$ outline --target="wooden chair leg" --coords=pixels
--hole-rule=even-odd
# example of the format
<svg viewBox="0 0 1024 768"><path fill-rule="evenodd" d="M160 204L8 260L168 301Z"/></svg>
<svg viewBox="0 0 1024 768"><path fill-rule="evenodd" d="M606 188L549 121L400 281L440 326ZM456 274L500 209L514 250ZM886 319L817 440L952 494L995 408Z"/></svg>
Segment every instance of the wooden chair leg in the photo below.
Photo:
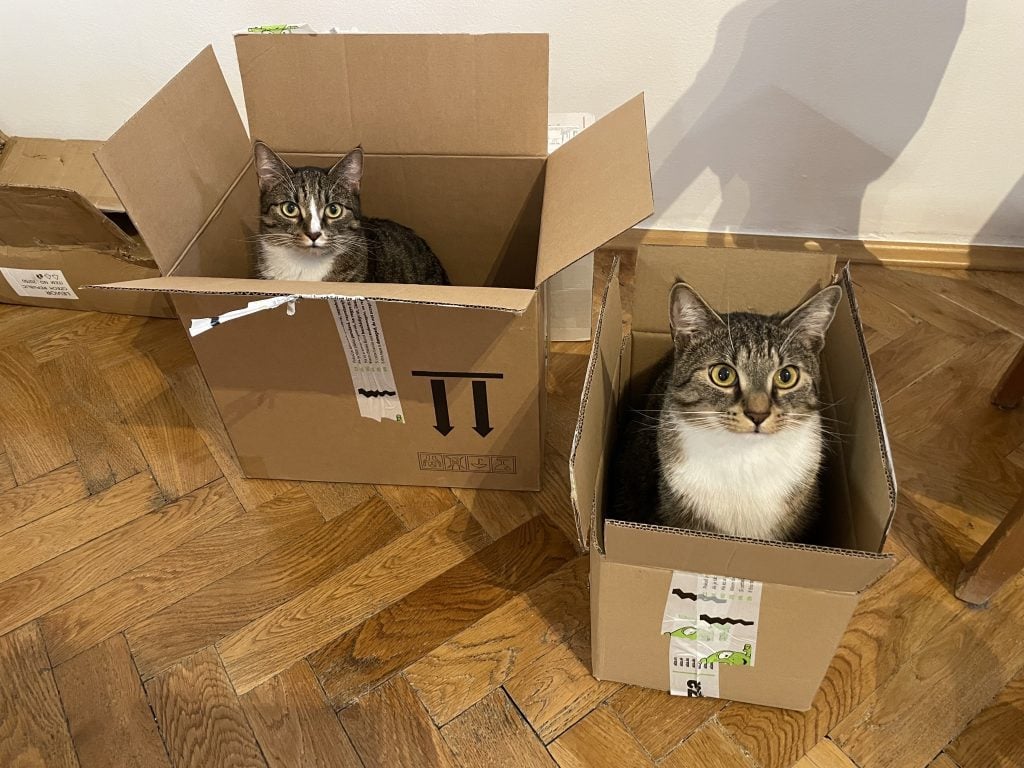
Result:
<svg viewBox="0 0 1024 768"><path fill-rule="evenodd" d="M965 566L958 579L955 591L956 596L965 602L977 605L985 603L1003 584L1024 568L1024 496L1022 496L970 562Z"/></svg>
<svg viewBox="0 0 1024 768"><path fill-rule="evenodd" d="M999 407L1010 409L1015 408L1024 397L1024 347L1022 347L1017 356L1006 372L993 394L992 402Z"/></svg>

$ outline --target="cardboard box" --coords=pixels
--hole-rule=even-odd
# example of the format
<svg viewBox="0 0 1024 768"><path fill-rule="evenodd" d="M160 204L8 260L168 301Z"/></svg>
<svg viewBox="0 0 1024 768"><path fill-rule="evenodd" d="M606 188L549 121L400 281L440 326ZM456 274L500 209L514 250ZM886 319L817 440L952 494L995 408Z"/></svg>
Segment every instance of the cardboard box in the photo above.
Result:
<svg viewBox="0 0 1024 768"><path fill-rule="evenodd" d="M668 291L678 277L688 281L717 311L777 312L792 308L834 278L833 256L700 247L640 246L636 271L631 332L624 340L620 331L623 316L616 269L604 296L571 454L571 484L581 543L590 546L593 664L595 677L697 696L696 679L705 695L798 710L809 709L861 593L893 566L892 557L881 552L895 507L896 486L878 395L862 334L852 283L845 269L837 277L845 293L828 333L823 355L825 395L845 436L828 463L823 496L827 523L820 532L821 547L757 541L607 520L604 497L606 468L619 419L647 386L653 367L672 346L668 323ZM730 612L754 610L742 632L752 633L749 665L718 664L695 673L693 658L709 657L694 650L708 645L669 637L670 618L709 604L705 616L735 618ZM745 607L734 598L750 599Z"/></svg>
<svg viewBox="0 0 1024 768"><path fill-rule="evenodd" d="M158 268L133 230L124 210L92 156L101 141L72 141L19 137L10 138L0 133L0 302L66 309L90 310L157 317L174 317L170 302L161 295L118 294L80 287L93 283L158 277Z"/></svg>
<svg viewBox="0 0 1024 768"><path fill-rule="evenodd" d="M102 147L96 157L150 247L164 277L107 286L114 291L168 292L183 322L195 333L191 342L247 477L535 490L540 486L546 350L541 290L546 280L651 213L653 209L642 94L631 100L547 156L547 37L543 35L240 35L235 39L250 131L295 164L330 165L358 143L366 153L361 197L367 215L389 217L412 227L433 246L455 286L428 286L264 281L253 279L247 241L257 229L258 190L249 141L211 48L205 49ZM309 74L332 86L315 98L296 84ZM243 308L248 316L226 314Z"/></svg>

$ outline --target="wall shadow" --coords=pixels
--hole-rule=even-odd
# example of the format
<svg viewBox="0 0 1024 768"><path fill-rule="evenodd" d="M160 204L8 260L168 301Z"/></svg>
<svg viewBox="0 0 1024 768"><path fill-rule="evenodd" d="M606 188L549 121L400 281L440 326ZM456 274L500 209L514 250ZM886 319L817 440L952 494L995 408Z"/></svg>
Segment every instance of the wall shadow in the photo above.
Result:
<svg viewBox="0 0 1024 768"><path fill-rule="evenodd" d="M719 27L713 52L690 88L652 129L650 141L653 156L666 158L654 173L657 210L666 211L707 169L717 177L722 200L708 229L717 232L799 234L812 232L856 239L860 234L861 203L867 186L886 172L922 125L962 30L967 0L748 0L727 13Z"/></svg>

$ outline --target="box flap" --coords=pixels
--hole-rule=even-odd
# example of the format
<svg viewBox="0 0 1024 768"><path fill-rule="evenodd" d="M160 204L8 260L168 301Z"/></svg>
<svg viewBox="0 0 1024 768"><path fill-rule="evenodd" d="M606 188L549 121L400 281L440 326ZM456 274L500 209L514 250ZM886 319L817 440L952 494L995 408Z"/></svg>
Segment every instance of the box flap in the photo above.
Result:
<svg viewBox="0 0 1024 768"><path fill-rule="evenodd" d="M859 593L891 569L895 562L892 554L880 554L796 544L753 540L610 520L605 522L605 554L611 560L626 564L752 579L768 583L847 593Z"/></svg>
<svg viewBox="0 0 1024 768"><path fill-rule="evenodd" d="M132 250L136 249L136 243L76 191L28 186L0 185L0 244L14 247L65 246L88 246L113 252Z"/></svg>
<svg viewBox="0 0 1024 768"><path fill-rule="evenodd" d="M640 94L603 118L558 149L548 158L535 283L537 287L550 277L653 213L654 208L648 152L644 96Z"/></svg>
<svg viewBox="0 0 1024 768"><path fill-rule="evenodd" d="M68 140L17 137L9 140L4 148L0 168L0 184L70 189L78 192L84 199L103 211L114 212L124 212L124 208L94 158L94 152L102 145L102 141Z"/></svg>
<svg viewBox="0 0 1024 768"><path fill-rule="evenodd" d="M251 136L282 152L342 154L360 143L367 153L388 154L489 155L546 156L548 95L548 38L546 34L429 35L313 34L278 35L238 34L235 39ZM311 97L307 83L314 83Z"/></svg>
<svg viewBox="0 0 1024 768"><path fill-rule="evenodd" d="M592 529L599 512L598 507L603 490L603 470L610 426L617 414L618 386L618 371L622 341L622 309L619 280L619 260L615 258L604 292L582 394L579 414L570 452L570 491L580 545L584 550L590 545Z"/></svg>
<svg viewBox="0 0 1024 768"><path fill-rule="evenodd" d="M634 331L664 333L669 328L669 290L680 278L694 287L711 307L721 312L750 311L769 314L791 309L806 299L813 288L822 287L831 282L835 268L835 255L817 252L799 253L749 249L696 246L671 246L642 244L638 250L634 289L632 327ZM733 306L734 296L756 297L755 301L744 306ZM770 261L771 269L764 268Z"/></svg>
<svg viewBox="0 0 1024 768"><path fill-rule="evenodd" d="M162 273L167 275L251 159L251 146L211 46L206 48L124 125L96 153L97 160L149 248Z"/></svg>
<svg viewBox="0 0 1024 768"><path fill-rule="evenodd" d="M322 298L340 296L373 299L383 301L498 310L520 314L526 311L536 296L535 290L478 287L290 281L213 277L178 277L172 276L90 286L103 289L212 295L263 296L296 296L304 298Z"/></svg>

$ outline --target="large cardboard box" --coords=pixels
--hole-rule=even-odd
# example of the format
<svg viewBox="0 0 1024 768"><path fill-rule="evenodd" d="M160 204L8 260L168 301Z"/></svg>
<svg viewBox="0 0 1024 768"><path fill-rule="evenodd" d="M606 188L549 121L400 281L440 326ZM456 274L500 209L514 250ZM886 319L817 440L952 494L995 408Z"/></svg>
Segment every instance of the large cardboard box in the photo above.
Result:
<svg viewBox="0 0 1024 768"><path fill-rule="evenodd" d="M102 142L10 137L0 134L0 302L67 309L89 310L159 317L174 317L173 309L167 299L161 295L119 294L81 287L92 283L158 277L159 273L146 248L134 233L124 210L92 156Z"/></svg>
<svg viewBox="0 0 1024 768"><path fill-rule="evenodd" d="M429 242L447 269L454 286L370 285L253 280L247 241L257 229L258 187L246 134L212 50L205 49L102 147L96 157L147 242L164 277L110 285L111 290L169 293L181 318L194 334L191 342L247 477L536 490L540 484L546 350L541 290L546 280L651 213L653 208L642 95L634 98L547 156L547 36L530 34L464 35L242 35L235 37L250 132L294 163L329 166L358 143L366 153L362 190L364 212L410 225Z"/></svg>
<svg viewBox="0 0 1024 768"><path fill-rule="evenodd" d="M668 290L679 277L687 281L718 311L780 312L795 306L835 277L833 256L699 247L642 246L637 257L631 332L623 339L619 281L615 269L604 295L571 454L571 484L581 543L590 546L593 662L596 677L691 695L706 695L799 710L809 709L861 593L892 567L892 557L881 552L895 507L895 480L877 392L861 330L852 282L846 269L835 275L844 292L823 351L825 399L832 404L842 437L828 461L824 485L824 516L816 546L748 540L617 521L607 517L604 497L606 468L619 419L645 393L653 367L673 345L668 330ZM745 651L750 664L701 664L717 649L722 627L727 651ZM701 611L708 617L688 631L678 619Z"/></svg>

